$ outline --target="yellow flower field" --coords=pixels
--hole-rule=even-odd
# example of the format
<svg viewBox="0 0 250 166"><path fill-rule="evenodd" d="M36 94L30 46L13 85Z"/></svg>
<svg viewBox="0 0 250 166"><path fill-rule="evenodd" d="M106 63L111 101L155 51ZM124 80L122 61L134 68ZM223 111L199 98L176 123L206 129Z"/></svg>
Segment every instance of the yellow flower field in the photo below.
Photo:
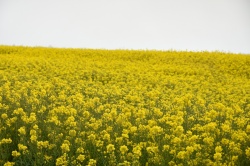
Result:
<svg viewBox="0 0 250 166"><path fill-rule="evenodd" d="M0 46L0 165L10 166L47 165L90 165L118 165L122 166L153 165L250 165L250 56L246 55L215 52L142 51L122 50L59 49L55 48L39 48Z"/></svg>

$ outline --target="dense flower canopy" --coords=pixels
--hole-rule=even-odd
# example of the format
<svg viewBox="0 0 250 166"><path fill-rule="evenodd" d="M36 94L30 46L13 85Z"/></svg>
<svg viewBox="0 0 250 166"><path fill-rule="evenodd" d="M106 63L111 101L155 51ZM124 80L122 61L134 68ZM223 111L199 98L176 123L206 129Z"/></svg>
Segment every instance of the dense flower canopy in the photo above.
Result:
<svg viewBox="0 0 250 166"><path fill-rule="evenodd" d="M250 165L250 56L245 55L215 52L148 51L69 49L17 47L1 46L0 51L0 165L146 165Z"/></svg>

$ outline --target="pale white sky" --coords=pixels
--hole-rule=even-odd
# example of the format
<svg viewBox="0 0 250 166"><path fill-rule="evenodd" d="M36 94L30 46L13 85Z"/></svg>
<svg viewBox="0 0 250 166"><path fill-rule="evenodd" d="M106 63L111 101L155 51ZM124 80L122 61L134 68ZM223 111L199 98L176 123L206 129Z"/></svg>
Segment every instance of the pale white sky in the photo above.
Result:
<svg viewBox="0 0 250 166"><path fill-rule="evenodd" d="M153 49L166 50L170 49L181 50L196 50L194 51L206 50L211 51L216 50L228 52L243 53L250 53L250 0L0 0L0 45L50 46L57 47L99 48L114 49Z"/></svg>

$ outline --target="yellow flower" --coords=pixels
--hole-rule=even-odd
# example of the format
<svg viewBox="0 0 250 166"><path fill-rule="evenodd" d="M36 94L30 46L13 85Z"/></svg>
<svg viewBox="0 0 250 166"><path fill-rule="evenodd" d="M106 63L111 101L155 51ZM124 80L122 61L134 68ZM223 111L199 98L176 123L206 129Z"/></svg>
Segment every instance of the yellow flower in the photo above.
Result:
<svg viewBox="0 0 250 166"><path fill-rule="evenodd" d="M115 148L113 144L110 144L106 146L108 154L109 153L110 153L114 152Z"/></svg>
<svg viewBox="0 0 250 166"><path fill-rule="evenodd" d="M76 153L84 153L84 148L80 147L78 148L77 149Z"/></svg>
<svg viewBox="0 0 250 166"><path fill-rule="evenodd" d="M76 127L77 123L75 122L70 122L70 126L72 127Z"/></svg>
<svg viewBox="0 0 250 166"><path fill-rule="evenodd" d="M121 166L131 166L131 163L125 160L123 163L119 163L118 165Z"/></svg>
<svg viewBox="0 0 250 166"><path fill-rule="evenodd" d="M169 145L164 145L163 147L163 151L168 151L170 147Z"/></svg>
<svg viewBox="0 0 250 166"><path fill-rule="evenodd" d="M158 147L152 146L148 147L146 149L148 153L152 153L157 154L158 152Z"/></svg>
<svg viewBox="0 0 250 166"><path fill-rule="evenodd" d="M172 150L171 149L169 153L173 155L174 153L175 155L176 151L177 150L173 149Z"/></svg>
<svg viewBox="0 0 250 166"><path fill-rule="evenodd" d="M170 141L174 144L180 144L181 143L181 139L177 137L176 137Z"/></svg>
<svg viewBox="0 0 250 166"><path fill-rule="evenodd" d="M90 159L88 165L86 166L96 166L96 162L97 164L96 160L92 159Z"/></svg>
<svg viewBox="0 0 250 166"><path fill-rule="evenodd" d="M56 144L49 144L48 146L48 150L49 148L50 150L56 147ZM46 140L45 142L47 142Z"/></svg>
<svg viewBox="0 0 250 166"><path fill-rule="evenodd" d="M22 108L19 108L15 110L14 109L13 114L20 115L18 114L23 115L25 114L25 113Z"/></svg>
<svg viewBox="0 0 250 166"><path fill-rule="evenodd" d="M189 154L193 153L194 149L192 146L187 146L186 149L187 153Z"/></svg>
<svg viewBox="0 0 250 166"><path fill-rule="evenodd" d="M31 129L30 131L30 135L36 135L36 130Z"/></svg>
<svg viewBox="0 0 250 166"><path fill-rule="evenodd" d="M204 125L206 131L215 131L215 130L217 126L218 125L214 122L212 122L208 123L205 127Z"/></svg>
<svg viewBox="0 0 250 166"><path fill-rule="evenodd" d="M232 161L234 161L234 162L238 160L238 156L232 156Z"/></svg>
<svg viewBox="0 0 250 166"><path fill-rule="evenodd" d="M183 134L184 130L182 126L177 126L174 132L177 136L181 136L179 135Z"/></svg>
<svg viewBox="0 0 250 166"><path fill-rule="evenodd" d="M184 160L183 159L185 158L186 154L186 152L184 151L180 151L179 153L178 151L177 158Z"/></svg>
<svg viewBox="0 0 250 166"><path fill-rule="evenodd" d="M125 145L121 146L120 145L120 150L122 155L124 155L128 150L127 146Z"/></svg>
<svg viewBox="0 0 250 166"><path fill-rule="evenodd" d="M49 147L49 142L47 141L38 141L37 143L37 147L38 149L47 148Z"/></svg>
<svg viewBox="0 0 250 166"><path fill-rule="evenodd" d="M9 161L5 163L4 166L14 166L16 164L13 162L9 162Z"/></svg>
<svg viewBox="0 0 250 166"><path fill-rule="evenodd" d="M80 154L77 158L77 160L80 160L78 161L83 162L85 159L85 155Z"/></svg>
<svg viewBox="0 0 250 166"><path fill-rule="evenodd" d="M128 134L122 134L123 139L124 138L127 138L128 140L129 136Z"/></svg>
<svg viewBox="0 0 250 166"><path fill-rule="evenodd" d="M105 135L104 133L103 139L109 141L110 141L110 134L106 133Z"/></svg>
<svg viewBox="0 0 250 166"><path fill-rule="evenodd" d="M39 130L38 125L35 124L33 127L33 129L37 130L38 128Z"/></svg>
<svg viewBox="0 0 250 166"><path fill-rule="evenodd" d="M224 137L221 141L222 144L225 145L229 144L229 140L225 138Z"/></svg>
<svg viewBox="0 0 250 166"><path fill-rule="evenodd" d="M154 136L159 135L163 133L163 128L162 128L159 126L152 126L154 127L150 128L150 133L148 133L152 136Z"/></svg>
<svg viewBox="0 0 250 166"><path fill-rule="evenodd" d="M8 144L12 143L12 139L11 138L5 139L7 138L3 138L0 142L0 144Z"/></svg>
<svg viewBox="0 0 250 166"><path fill-rule="evenodd" d="M123 141L123 137L116 137L115 142L121 145Z"/></svg>
<svg viewBox="0 0 250 166"><path fill-rule="evenodd" d="M36 114L32 112L31 114L30 112L30 116L28 122L29 120L29 124L30 123L36 122L37 118L36 120Z"/></svg>
<svg viewBox="0 0 250 166"><path fill-rule="evenodd" d="M5 113L4 112L1 116L2 119L7 119L8 117L9 116Z"/></svg>
<svg viewBox="0 0 250 166"><path fill-rule="evenodd" d="M70 149L69 144L65 143L64 142L61 146L62 152L65 153L70 151Z"/></svg>
<svg viewBox="0 0 250 166"><path fill-rule="evenodd" d="M132 126L130 129L131 134L132 133L136 133L137 129L137 127L136 126Z"/></svg>
<svg viewBox="0 0 250 166"><path fill-rule="evenodd" d="M62 157L61 155L60 157L56 159L56 166L67 166L68 164L65 152Z"/></svg>
<svg viewBox="0 0 250 166"><path fill-rule="evenodd" d="M171 161L167 163L169 164L167 165L172 166L176 166L176 163L173 161Z"/></svg>
<svg viewBox="0 0 250 166"><path fill-rule="evenodd" d="M88 111L84 111L83 113L83 117L86 118L87 118L91 115L90 114Z"/></svg>
<svg viewBox="0 0 250 166"><path fill-rule="evenodd" d="M203 142L209 146L212 146L214 142L214 138L210 137L207 137L203 139Z"/></svg>
<svg viewBox="0 0 250 166"><path fill-rule="evenodd" d="M195 141L199 138L198 135L193 135L189 138L189 142L197 142Z"/></svg>
<svg viewBox="0 0 250 166"><path fill-rule="evenodd" d="M21 127L18 129L19 135L25 135L26 134L26 130L24 126L22 127Z"/></svg>
<svg viewBox="0 0 250 166"><path fill-rule="evenodd" d="M230 132L230 126L227 124L222 124L221 128L223 132Z"/></svg>
<svg viewBox="0 0 250 166"><path fill-rule="evenodd" d="M22 144L18 144L18 147L19 151L26 151L27 150L27 146L26 146Z"/></svg>
<svg viewBox="0 0 250 166"><path fill-rule="evenodd" d="M30 139L32 143L35 143L37 140L37 136L35 135L31 135Z"/></svg>
<svg viewBox="0 0 250 166"><path fill-rule="evenodd" d="M75 137L76 135L76 131L75 130L71 130L70 129L69 134L71 137Z"/></svg>
<svg viewBox="0 0 250 166"><path fill-rule="evenodd" d="M250 134L250 125L247 125L246 129L246 133Z"/></svg>
<svg viewBox="0 0 250 166"><path fill-rule="evenodd" d="M98 140L94 143L96 143L96 147L100 148L99 149L103 147L104 141Z"/></svg>
<svg viewBox="0 0 250 166"><path fill-rule="evenodd" d="M217 153L221 153L222 151L222 147L220 146L216 146L215 151Z"/></svg>
<svg viewBox="0 0 250 166"><path fill-rule="evenodd" d="M43 146L42 141L38 141L37 143L37 147L38 149L42 149Z"/></svg>
<svg viewBox="0 0 250 166"><path fill-rule="evenodd" d="M13 157L17 157L21 155L20 152L14 151L12 151L12 155Z"/></svg>
<svg viewBox="0 0 250 166"><path fill-rule="evenodd" d="M248 159L250 159L250 147L248 147L245 151L245 153Z"/></svg>
<svg viewBox="0 0 250 166"><path fill-rule="evenodd" d="M88 137L89 140L94 141L96 139L96 135L94 134L90 134Z"/></svg>
<svg viewBox="0 0 250 166"><path fill-rule="evenodd" d="M214 156L213 156L216 161L222 160L222 154L220 153L215 153Z"/></svg>
<svg viewBox="0 0 250 166"><path fill-rule="evenodd" d="M52 156L44 155L44 157L47 162L51 160L52 160Z"/></svg>

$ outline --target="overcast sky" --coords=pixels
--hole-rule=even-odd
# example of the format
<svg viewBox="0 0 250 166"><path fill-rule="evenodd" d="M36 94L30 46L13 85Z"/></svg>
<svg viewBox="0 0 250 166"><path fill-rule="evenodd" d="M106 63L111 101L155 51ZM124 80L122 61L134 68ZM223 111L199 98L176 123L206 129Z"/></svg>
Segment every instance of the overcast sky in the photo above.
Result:
<svg viewBox="0 0 250 166"><path fill-rule="evenodd" d="M50 46L57 47L99 48L112 49L153 49L166 50L170 49L179 50L193 50L197 51L206 50L211 51L216 50L228 52L243 53L250 53L250 0L0 0L0 45Z"/></svg>

